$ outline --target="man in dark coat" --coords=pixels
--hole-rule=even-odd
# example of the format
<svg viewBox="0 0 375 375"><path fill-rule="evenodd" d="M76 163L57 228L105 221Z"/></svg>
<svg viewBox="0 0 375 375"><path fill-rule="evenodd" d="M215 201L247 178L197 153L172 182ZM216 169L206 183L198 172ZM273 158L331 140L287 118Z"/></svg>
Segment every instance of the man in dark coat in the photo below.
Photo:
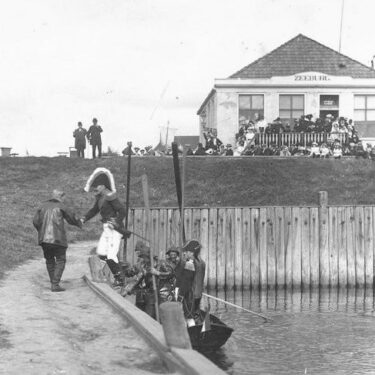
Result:
<svg viewBox="0 0 375 375"><path fill-rule="evenodd" d="M192 314L199 312L200 304L204 287L204 281L206 264L200 257L201 244L196 240L189 240L183 246L182 250L185 254L185 260L180 262L176 267L175 271L176 275L176 287L179 289L178 294L182 299L185 316L188 318L193 318Z"/></svg>
<svg viewBox="0 0 375 375"><path fill-rule="evenodd" d="M77 151L78 157L80 157L84 158L84 151L86 147L86 138L87 130L83 128L82 122L78 122L78 128L73 132L73 136L75 139L75 147Z"/></svg>
<svg viewBox="0 0 375 375"><path fill-rule="evenodd" d="M66 290L59 285L66 263L66 251L68 246L66 233L64 225L64 219L70 224L81 228L81 222L71 210L66 207L64 203L65 199L65 195L62 191L54 190L53 195L51 199L43 203L34 216L33 223L38 232L38 244L42 247L51 284L51 292L61 292Z"/></svg>
<svg viewBox="0 0 375 375"><path fill-rule="evenodd" d="M98 125L97 120L95 117L93 120L93 125L91 125L87 133L87 137L92 147L92 157L95 158L96 156L96 149L98 149L98 157L101 158L102 154L102 145L101 134L103 130L102 129L100 125Z"/></svg>
<svg viewBox="0 0 375 375"><path fill-rule="evenodd" d="M160 276L161 272L156 269L151 267L151 252L150 247L145 245L142 241L138 241L135 247L135 251L138 256L137 263L133 265L126 262L123 263L124 272L126 277L131 277L134 279L127 284L122 292L123 297L124 295L135 293L135 305L150 316L155 319L156 315L156 310L155 305L156 301L153 283L153 274L156 277Z"/></svg>
<svg viewBox="0 0 375 375"><path fill-rule="evenodd" d="M132 142L127 142L127 146L122 152L122 153L124 156L128 156L129 154L133 156L134 154L135 156L135 154L132 149Z"/></svg>
<svg viewBox="0 0 375 375"><path fill-rule="evenodd" d="M116 285L121 285L123 282L119 262L117 255L120 248L122 236L130 237L130 232L125 230L123 222L126 213L125 208L116 195L116 191L113 176L109 170L105 168L97 168L90 177L87 182L84 191L88 192L93 189L95 196L95 201L94 205L84 216L81 220L83 224L100 213L103 226L103 231L98 243L97 250L98 257L106 262L111 271L114 276Z"/></svg>

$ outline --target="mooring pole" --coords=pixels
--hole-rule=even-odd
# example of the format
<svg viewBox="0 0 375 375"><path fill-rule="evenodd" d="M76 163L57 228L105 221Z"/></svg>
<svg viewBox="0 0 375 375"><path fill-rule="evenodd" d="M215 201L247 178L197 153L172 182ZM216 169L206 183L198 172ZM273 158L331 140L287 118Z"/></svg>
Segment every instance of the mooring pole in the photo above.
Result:
<svg viewBox="0 0 375 375"><path fill-rule="evenodd" d="M128 152L127 175L126 194L126 198L125 219L125 229L128 230L128 225L129 207L130 201L129 203L130 195L130 187L131 167L131 157L132 151L131 146L132 148L132 142L127 142L128 148ZM123 260L126 261L127 257L127 238L125 235L124 239L123 254Z"/></svg>

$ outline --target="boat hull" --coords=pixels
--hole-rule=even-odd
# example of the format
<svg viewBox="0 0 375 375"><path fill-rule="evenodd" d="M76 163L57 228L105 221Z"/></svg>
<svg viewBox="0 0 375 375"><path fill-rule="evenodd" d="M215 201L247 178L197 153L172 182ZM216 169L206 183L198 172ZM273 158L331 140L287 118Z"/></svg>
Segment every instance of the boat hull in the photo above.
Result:
<svg viewBox="0 0 375 375"><path fill-rule="evenodd" d="M191 343L193 348L197 350L208 351L216 350L225 344L231 335L233 331L233 329L229 327L214 315L210 314L210 324L211 326L209 330L202 332L203 323L197 324L193 326L188 327L188 332L190 337Z"/></svg>

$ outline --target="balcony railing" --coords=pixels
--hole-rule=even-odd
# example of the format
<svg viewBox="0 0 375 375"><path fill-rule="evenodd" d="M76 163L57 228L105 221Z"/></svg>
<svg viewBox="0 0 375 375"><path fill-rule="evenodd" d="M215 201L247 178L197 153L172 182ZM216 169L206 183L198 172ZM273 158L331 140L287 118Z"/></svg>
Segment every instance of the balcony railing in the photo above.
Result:
<svg viewBox="0 0 375 375"><path fill-rule="evenodd" d="M276 144L277 146L281 146L285 145L289 147L294 144L297 144L305 146L313 142L317 142L318 144L325 143L329 141L333 141L337 139L343 144L347 143L348 137L348 133L328 133L324 132L318 133L311 133L292 132L288 133L269 134L265 133L257 133L255 137L255 144L265 144L268 146L272 144Z"/></svg>

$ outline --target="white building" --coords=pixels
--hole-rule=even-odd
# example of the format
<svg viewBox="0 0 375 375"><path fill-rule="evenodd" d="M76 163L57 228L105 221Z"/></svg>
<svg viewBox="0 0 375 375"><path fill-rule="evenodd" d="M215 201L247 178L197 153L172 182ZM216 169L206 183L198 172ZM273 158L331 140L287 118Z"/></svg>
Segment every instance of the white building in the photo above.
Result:
<svg viewBox="0 0 375 375"><path fill-rule="evenodd" d="M233 143L241 121L253 119L255 113L262 115L268 123L279 117L282 121L291 124L302 115L311 114L315 117L324 117L328 114L353 119L361 139L375 142L375 70L303 35L299 35L225 79L216 79L213 88L198 110L200 126L200 137L203 142L203 132L212 129L216 130L218 138L225 143Z"/></svg>

